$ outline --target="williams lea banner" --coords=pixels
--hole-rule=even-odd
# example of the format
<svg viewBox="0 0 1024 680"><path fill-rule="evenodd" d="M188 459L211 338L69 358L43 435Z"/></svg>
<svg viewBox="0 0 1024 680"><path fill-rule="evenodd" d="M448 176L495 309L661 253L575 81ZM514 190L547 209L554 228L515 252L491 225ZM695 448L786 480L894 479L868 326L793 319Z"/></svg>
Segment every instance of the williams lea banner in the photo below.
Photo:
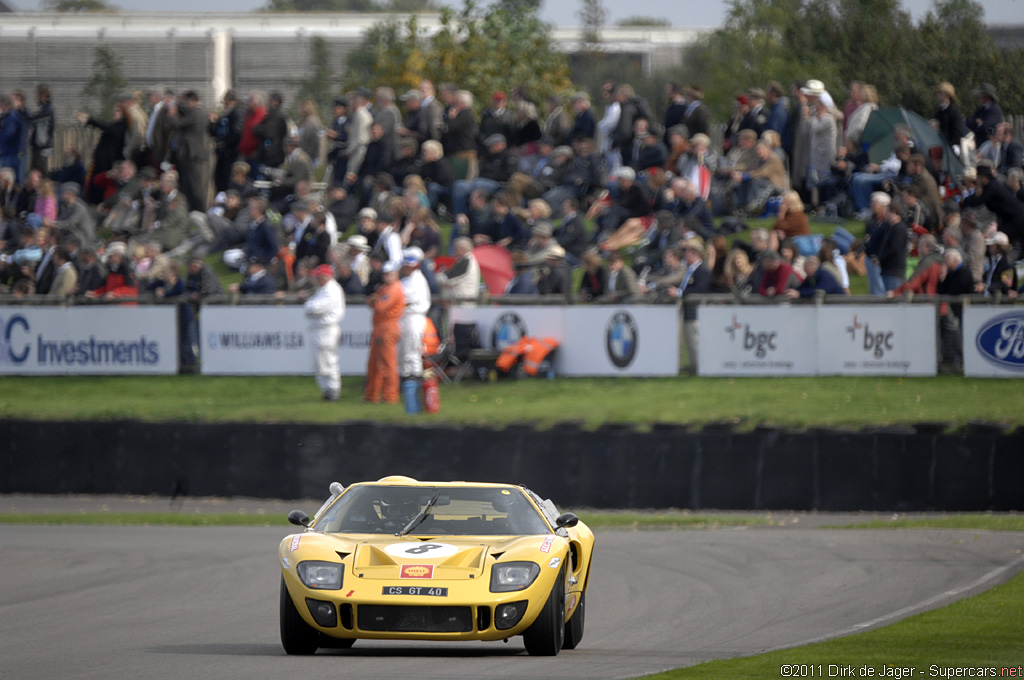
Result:
<svg viewBox="0 0 1024 680"><path fill-rule="evenodd" d="M972 377L991 377L1024 378L1024 307L1005 308L974 306L965 306L963 324L964 375Z"/></svg>

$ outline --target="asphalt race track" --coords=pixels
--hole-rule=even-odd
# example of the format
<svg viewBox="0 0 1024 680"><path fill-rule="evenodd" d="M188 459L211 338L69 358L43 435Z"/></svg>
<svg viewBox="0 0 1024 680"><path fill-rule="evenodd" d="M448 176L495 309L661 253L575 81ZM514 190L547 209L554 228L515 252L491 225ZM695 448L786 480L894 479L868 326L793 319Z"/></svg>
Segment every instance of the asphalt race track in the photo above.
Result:
<svg viewBox="0 0 1024 680"><path fill-rule="evenodd" d="M846 531L794 528L673 532L600 532L598 536L584 641L579 648L552 658L528 658L518 637L509 643L405 643L360 641L350 650L322 650L314 657L285 657L278 640L278 543L286 528L40 527L2 525L0 535L0 677L23 680L41 678L252 679L275 678L520 678L537 676L581 679L628 678L710 659L746 655L875 626L972 594L1007 579L1024 565L1024 535L960 531Z"/></svg>

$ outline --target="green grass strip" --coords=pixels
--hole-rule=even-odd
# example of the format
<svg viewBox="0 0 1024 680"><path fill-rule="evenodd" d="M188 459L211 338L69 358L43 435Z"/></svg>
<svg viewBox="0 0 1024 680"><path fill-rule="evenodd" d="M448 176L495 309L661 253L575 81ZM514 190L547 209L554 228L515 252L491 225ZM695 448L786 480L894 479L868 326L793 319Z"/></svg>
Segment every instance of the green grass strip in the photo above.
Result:
<svg viewBox="0 0 1024 680"><path fill-rule="evenodd" d="M619 513L584 512L579 514L580 519L594 530L666 530L709 529L729 527L742 527L773 526L774 522L764 517L693 515L683 512Z"/></svg>
<svg viewBox="0 0 1024 680"><path fill-rule="evenodd" d="M751 657L708 662L688 668L647 676L645 680L732 680L748 678L815 677L884 678L1021 677L1019 669L1024 659L1024 573L1019 573L1007 583L975 596L936 610L916 615L886 627L837 639ZM955 675L949 669L985 669L984 676L977 671ZM840 676L840 668L852 668L853 674ZM798 674L782 671L795 666L800 670Z"/></svg>
<svg viewBox="0 0 1024 680"><path fill-rule="evenodd" d="M1024 531L1024 516L1012 515L991 516L987 515L968 515L927 518L899 518L891 520L877 520L845 525L826 525L821 528L836 529L956 529L966 530L1011 531L1017 532Z"/></svg>

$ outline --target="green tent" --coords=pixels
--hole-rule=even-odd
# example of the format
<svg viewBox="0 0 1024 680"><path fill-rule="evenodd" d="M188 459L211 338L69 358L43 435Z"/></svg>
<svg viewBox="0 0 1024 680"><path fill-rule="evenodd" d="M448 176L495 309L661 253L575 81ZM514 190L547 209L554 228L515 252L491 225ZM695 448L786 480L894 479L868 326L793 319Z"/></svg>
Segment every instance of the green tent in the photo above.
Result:
<svg viewBox="0 0 1024 680"><path fill-rule="evenodd" d="M880 163L891 155L893 148L893 129L898 125L902 124L911 128L917 152L931 158L944 175L955 177L962 175L964 167L959 157L955 155L946 139L933 129L926 119L899 106L898 108L880 108L872 113L865 127L860 143L867 147L869 159L872 163Z"/></svg>

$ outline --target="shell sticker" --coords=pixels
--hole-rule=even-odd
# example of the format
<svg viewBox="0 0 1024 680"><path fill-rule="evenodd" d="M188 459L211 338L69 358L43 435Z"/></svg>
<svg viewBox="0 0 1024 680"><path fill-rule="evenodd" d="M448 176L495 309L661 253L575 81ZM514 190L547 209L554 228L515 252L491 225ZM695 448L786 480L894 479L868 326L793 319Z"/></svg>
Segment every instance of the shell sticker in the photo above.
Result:
<svg viewBox="0 0 1024 680"><path fill-rule="evenodd" d="M405 565L401 568L400 579L433 579L434 565Z"/></svg>

